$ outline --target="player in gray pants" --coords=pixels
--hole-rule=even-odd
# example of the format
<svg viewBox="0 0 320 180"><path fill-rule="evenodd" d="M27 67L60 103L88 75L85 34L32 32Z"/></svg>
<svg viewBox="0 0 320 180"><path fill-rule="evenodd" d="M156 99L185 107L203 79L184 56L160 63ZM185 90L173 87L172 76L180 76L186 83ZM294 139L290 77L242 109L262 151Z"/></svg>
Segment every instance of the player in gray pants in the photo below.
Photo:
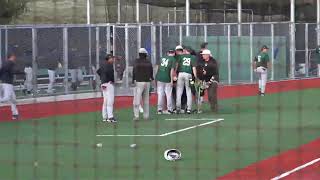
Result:
<svg viewBox="0 0 320 180"><path fill-rule="evenodd" d="M139 57L135 62L133 66L133 83L135 83L134 93L133 106L134 116L133 120L139 120L139 106L141 102L141 97L144 105L143 110L143 118L146 120L150 119L149 118L149 98L150 86L150 82L154 80L153 75L153 70L152 65L150 61L147 57L148 53L145 48L140 48L139 51Z"/></svg>
<svg viewBox="0 0 320 180"><path fill-rule="evenodd" d="M24 89L23 91L26 96L27 94L29 95L33 94L31 92L33 88L33 83L32 85L33 77L33 70L31 66L26 66L24 69L25 74Z"/></svg>

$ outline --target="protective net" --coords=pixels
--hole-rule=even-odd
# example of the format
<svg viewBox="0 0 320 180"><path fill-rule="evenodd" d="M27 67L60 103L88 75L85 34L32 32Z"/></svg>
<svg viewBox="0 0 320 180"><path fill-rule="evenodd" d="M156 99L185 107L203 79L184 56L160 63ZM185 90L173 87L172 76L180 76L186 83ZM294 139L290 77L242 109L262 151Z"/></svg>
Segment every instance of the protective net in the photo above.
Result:
<svg viewBox="0 0 320 180"><path fill-rule="evenodd" d="M118 24L104 25L13 26L1 27L1 61L3 65L7 55L13 52L17 55L17 70L22 73L14 77L14 88L18 103L19 120L11 120L10 102L0 105L0 179L139 179L280 179L284 178L301 179L319 179L319 146L319 115L320 105L315 99L319 94L320 82L318 78L319 51L316 45L317 33L315 24L294 24L280 23L206 24L197 25L149 24L127 25ZM132 70L140 47L144 47L155 70L156 64L160 65L161 58L169 50L181 44L198 52L202 42L208 42L208 48L218 62L220 81L217 89L218 105L218 112L212 112L210 105L215 93L208 98L206 91L201 109L196 105L197 93L193 94L193 108L191 113L167 114L165 102L162 108L158 104L157 94L162 88L151 83L151 88L145 91L150 101L142 100L139 120L134 120L133 111L133 98L137 87L132 84ZM105 62L104 58L109 52L115 56L114 65L115 81L113 85L115 94L114 113L117 122L103 122L101 82L95 71ZM262 46L269 47L268 54L271 64L266 71L261 72L252 66L255 56L258 62ZM259 92L258 84L267 79L266 90ZM6 96L6 84L1 83L1 97ZM145 113L150 105L150 114ZM210 83L215 83L214 79L210 79ZM204 87L213 85L205 83ZM202 85L196 81L197 87ZM111 98L112 93L105 97Z"/></svg>
<svg viewBox="0 0 320 180"><path fill-rule="evenodd" d="M137 7L136 0L90 0L90 9L91 23L137 23L137 12L139 16L139 22L144 23L156 22L177 23L185 22L185 0L163 0L159 1L139 0L139 4ZM0 15L0 23L3 24L62 24L66 23L70 24L87 23L87 0L27 0L5 1L1 1L3 7L3 11ZM218 0L214 1L208 0L190 0L190 22L195 23L226 23L237 22L237 0ZM284 0L280 1L274 0L266 1L242 0L242 22L263 22L268 21L273 22L290 20L290 0ZM312 0L296 0L296 21L309 22L316 22L316 1Z"/></svg>

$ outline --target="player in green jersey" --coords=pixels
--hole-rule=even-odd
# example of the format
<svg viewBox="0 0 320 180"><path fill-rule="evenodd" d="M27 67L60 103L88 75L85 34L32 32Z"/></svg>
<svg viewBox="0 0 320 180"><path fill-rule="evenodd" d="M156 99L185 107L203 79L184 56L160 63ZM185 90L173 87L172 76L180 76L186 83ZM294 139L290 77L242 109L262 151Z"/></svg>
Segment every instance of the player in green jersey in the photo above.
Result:
<svg viewBox="0 0 320 180"><path fill-rule="evenodd" d="M178 56L176 64L177 64L178 79L177 82L177 92L176 103L177 113L179 113L181 109L181 99L183 92L184 87L186 88L187 100L187 111L185 111L189 114L191 113L192 105L192 94L189 82L191 78L192 79L194 74L195 79L197 77L196 68L196 57L190 54L191 50L192 49L186 48L185 49L183 54Z"/></svg>
<svg viewBox="0 0 320 180"><path fill-rule="evenodd" d="M157 70L156 77L157 85L158 105L158 114L163 114L161 113L168 114L172 114L173 112L172 99L172 91L173 77L175 66L175 60L174 55L175 57L175 51L173 50L169 50L166 56L161 57L159 64L157 64ZM164 97L166 97L167 105L167 111L163 111Z"/></svg>
<svg viewBox="0 0 320 180"><path fill-rule="evenodd" d="M266 85L267 81L268 69L272 68L271 67L271 64L270 59L268 54L268 50L269 48L265 45L263 46L262 47L260 52L255 58L253 64L253 68L255 72L256 72L259 79L259 94L260 96L264 96L265 94Z"/></svg>

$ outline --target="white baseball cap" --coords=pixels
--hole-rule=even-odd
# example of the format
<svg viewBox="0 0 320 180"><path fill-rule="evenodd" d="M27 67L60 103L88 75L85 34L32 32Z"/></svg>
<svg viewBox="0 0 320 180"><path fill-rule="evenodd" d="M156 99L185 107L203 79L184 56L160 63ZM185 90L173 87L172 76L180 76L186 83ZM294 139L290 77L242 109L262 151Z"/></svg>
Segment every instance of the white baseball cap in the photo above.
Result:
<svg viewBox="0 0 320 180"><path fill-rule="evenodd" d="M207 49L206 49L202 51L201 55L211 55L211 51Z"/></svg>
<svg viewBox="0 0 320 180"><path fill-rule="evenodd" d="M175 50L183 50L183 47L181 45L177 45L179 46L176 46Z"/></svg>
<svg viewBox="0 0 320 180"><path fill-rule="evenodd" d="M140 48L139 51L140 54L148 54L148 51L144 48Z"/></svg>

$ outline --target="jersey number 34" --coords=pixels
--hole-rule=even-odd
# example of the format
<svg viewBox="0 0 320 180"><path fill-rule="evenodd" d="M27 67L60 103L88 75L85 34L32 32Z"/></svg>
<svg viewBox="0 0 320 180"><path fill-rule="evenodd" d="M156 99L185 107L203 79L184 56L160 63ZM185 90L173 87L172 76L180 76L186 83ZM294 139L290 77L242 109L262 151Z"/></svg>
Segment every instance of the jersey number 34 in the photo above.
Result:
<svg viewBox="0 0 320 180"><path fill-rule="evenodd" d="M167 67L168 65L169 59L163 58L161 64L162 67Z"/></svg>

